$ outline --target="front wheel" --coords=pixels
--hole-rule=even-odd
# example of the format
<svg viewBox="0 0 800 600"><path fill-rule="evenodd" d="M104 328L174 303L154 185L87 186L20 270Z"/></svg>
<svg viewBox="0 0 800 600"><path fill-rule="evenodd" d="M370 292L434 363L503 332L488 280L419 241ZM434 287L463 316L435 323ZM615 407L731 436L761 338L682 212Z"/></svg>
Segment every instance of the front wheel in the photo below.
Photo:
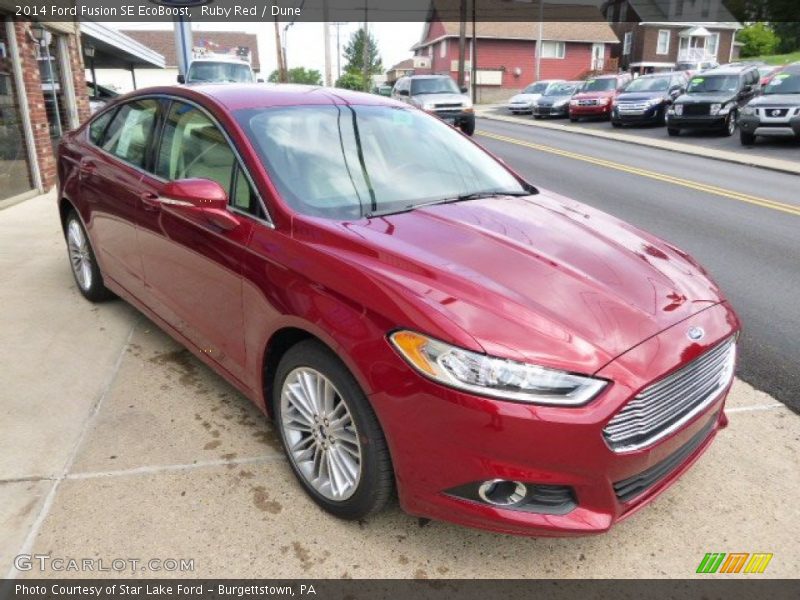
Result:
<svg viewBox="0 0 800 600"><path fill-rule="evenodd" d="M73 275L79 290L84 297L92 302L101 302L113 298L114 294L106 288L92 247L85 229L76 212L73 210L68 213L65 224L65 233L69 257Z"/></svg>
<svg viewBox="0 0 800 600"><path fill-rule="evenodd" d="M578 122L579 119L570 115L569 117L569 121L572 123Z"/></svg>
<svg viewBox="0 0 800 600"><path fill-rule="evenodd" d="M676 137L680 135L680 129L674 128L668 128L667 131L669 136L672 137Z"/></svg>
<svg viewBox="0 0 800 600"><path fill-rule="evenodd" d="M756 138L755 134L745 132L740 130L740 140L741 144L747 146L751 146L755 144Z"/></svg>
<svg viewBox="0 0 800 600"><path fill-rule="evenodd" d="M473 136L475 129L475 123L474 119L469 121L461 122L460 128L462 132L468 136Z"/></svg>
<svg viewBox="0 0 800 600"><path fill-rule="evenodd" d="M355 379L341 361L326 346L310 339L294 346L282 357L275 376L272 399L276 424L291 466L301 485L318 505L335 516L350 520L358 520L378 511L385 505L393 490L394 478L388 448L380 426L368 400Z"/></svg>
<svg viewBox="0 0 800 600"><path fill-rule="evenodd" d="M614 128L620 128L622 127L622 123L618 121L612 120L611 123Z"/></svg>
<svg viewBox="0 0 800 600"><path fill-rule="evenodd" d="M723 134L730 137L735 133L737 125L736 118L736 112L732 111L728 116L724 127Z"/></svg>

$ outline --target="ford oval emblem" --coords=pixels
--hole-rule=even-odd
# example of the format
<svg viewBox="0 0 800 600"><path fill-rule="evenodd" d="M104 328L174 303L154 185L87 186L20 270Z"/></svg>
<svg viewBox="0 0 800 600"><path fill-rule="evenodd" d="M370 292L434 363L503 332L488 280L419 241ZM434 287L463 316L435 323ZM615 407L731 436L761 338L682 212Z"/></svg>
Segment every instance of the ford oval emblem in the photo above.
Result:
<svg viewBox="0 0 800 600"><path fill-rule="evenodd" d="M700 327L693 326L689 328L687 332L687 336L690 340L694 341L698 341L704 338L706 332Z"/></svg>

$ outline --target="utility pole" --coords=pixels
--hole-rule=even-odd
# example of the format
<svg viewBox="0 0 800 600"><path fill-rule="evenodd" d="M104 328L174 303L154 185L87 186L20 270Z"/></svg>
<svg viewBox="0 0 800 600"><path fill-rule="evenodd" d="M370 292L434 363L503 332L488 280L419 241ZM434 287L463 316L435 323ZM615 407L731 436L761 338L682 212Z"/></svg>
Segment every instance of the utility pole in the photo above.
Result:
<svg viewBox="0 0 800 600"><path fill-rule="evenodd" d="M364 33L363 40L362 56L363 60L363 79L364 91L370 91L370 62L369 58L370 54L369 47L368 12L368 0L365 0L364 11L364 25L363 29Z"/></svg>
<svg viewBox="0 0 800 600"><path fill-rule="evenodd" d="M276 17L274 20L274 29L276 49L277 65L278 66L279 82L283 83L287 83L287 77L285 65L283 57L282 47L279 24Z"/></svg>
<svg viewBox="0 0 800 600"><path fill-rule="evenodd" d="M337 60L337 80L342 76L341 68L341 58L340 35L340 30L341 26L345 24L344 22L335 22L334 24L336 27L336 38Z"/></svg>
<svg viewBox="0 0 800 600"><path fill-rule="evenodd" d="M324 75L324 83L326 87L331 87L333 83L331 79L332 75L330 47L330 24L327 19L327 1L325 4L325 12L323 26L324 52L324 60L325 64Z"/></svg>
<svg viewBox="0 0 800 600"><path fill-rule="evenodd" d="M538 32L535 52L536 52L535 78L538 82L541 78L541 59L544 30L544 13L543 9L545 0L539 0L539 15Z"/></svg>
<svg viewBox="0 0 800 600"><path fill-rule="evenodd" d="M471 68L471 75L470 79L472 92L471 95L473 104L477 103L477 53L476 14L476 6L477 0L472 0L472 41L471 60L470 64Z"/></svg>
<svg viewBox="0 0 800 600"><path fill-rule="evenodd" d="M465 60L466 38L466 24L467 12L466 8L467 0L461 0L460 5L460 17L459 40L458 67L458 86L461 91L465 86Z"/></svg>

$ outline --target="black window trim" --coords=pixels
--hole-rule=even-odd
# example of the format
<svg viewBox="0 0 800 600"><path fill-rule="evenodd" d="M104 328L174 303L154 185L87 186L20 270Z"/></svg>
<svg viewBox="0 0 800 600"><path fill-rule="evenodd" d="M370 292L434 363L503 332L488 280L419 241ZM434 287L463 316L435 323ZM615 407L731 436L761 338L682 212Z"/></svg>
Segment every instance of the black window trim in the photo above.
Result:
<svg viewBox="0 0 800 600"><path fill-rule="evenodd" d="M190 99L182 96L160 93L162 94L143 94L119 103L102 110L90 120L85 130L87 138L96 149L106 155L142 173L163 183L168 183L167 179L155 174L153 167L156 151L160 147L165 122L173 102L181 102L191 105L205 115L222 133L236 160L257 198L265 217L263 218L233 206L233 199L229 198L227 209L240 215L254 220L272 229L277 228L263 198L250 173L248 168L227 131L215 117L205 107ZM158 101L159 107L156 117L156 122L149 140L149 158L146 162L146 168L139 167L109 152L91 141L89 134L91 124L104 113L113 110L117 111L126 104L147 99L154 99ZM115 113L104 130L102 140L105 136L108 127L115 117Z"/></svg>

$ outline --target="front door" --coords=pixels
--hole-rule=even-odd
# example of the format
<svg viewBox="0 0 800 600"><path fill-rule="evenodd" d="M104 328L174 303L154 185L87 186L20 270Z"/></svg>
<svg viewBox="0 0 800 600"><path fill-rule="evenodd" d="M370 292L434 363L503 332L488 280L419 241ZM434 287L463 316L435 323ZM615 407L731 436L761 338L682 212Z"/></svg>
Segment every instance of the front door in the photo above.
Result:
<svg viewBox="0 0 800 600"><path fill-rule="evenodd" d="M605 66L605 43L594 43L592 46L592 64L591 69L594 71L603 71Z"/></svg>
<svg viewBox="0 0 800 600"><path fill-rule="evenodd" d="M240 223L233 230L226 231L205 220L200 213L158 201L167 181L191 178L203 178L218 181L233 199L237 197L236 185L243 186L239 163L224 133L203 111L193 105L177 101L172 102L164 122L160 145L155 154L154 175L144 175L141 186L145 195L139 239L148 299L158 314L240 381L244 378L245 367L241 268L244 250L251 234L253 222L233 211Z"/></svg>

